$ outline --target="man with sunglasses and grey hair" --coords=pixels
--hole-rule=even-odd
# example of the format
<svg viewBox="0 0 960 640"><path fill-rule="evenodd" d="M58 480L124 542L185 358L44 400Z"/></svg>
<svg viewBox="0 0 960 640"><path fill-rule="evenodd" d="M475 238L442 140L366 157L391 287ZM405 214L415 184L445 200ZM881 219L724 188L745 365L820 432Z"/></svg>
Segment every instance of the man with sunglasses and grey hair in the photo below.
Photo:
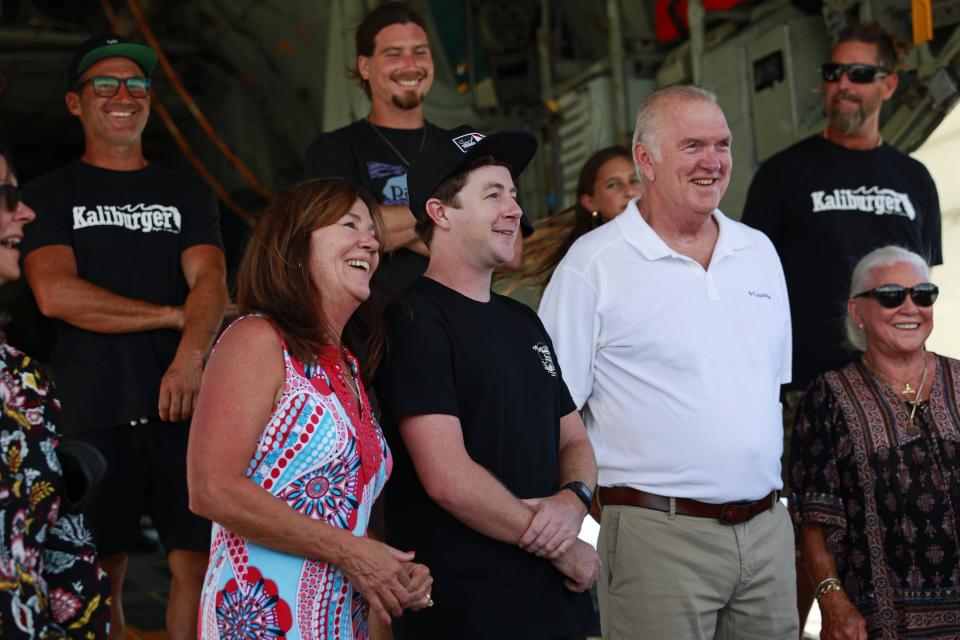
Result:
<svg viewBox="0 0 960 640"><path fill-rule="evenodd" d="M784 392L785 443L789 442L793 418L802 392L817 375L842 367L854 357L846 342L843 324L847 286L854 264L874 248L894 244L908 248L925 257L931 265L941 264L941 219L937 189L924 165L884 142L880 130L880 109L894 94L898 85L897 69L902 65L904 45L876 23L847 26L839 35L828 62L822 66L824 108L829 121L823 131L778 153L761 165L750 186L742 221L768 234L781 257L791 302L794 353L792 381ZM813 600L812 587L804 572L798 568L798 600L802 622Z"/></svg>
<svg viewBox="0 0 960 640"><path fill-rule="evenodd" d="M24 271L43 314L56 320L57 341L51 358L63 412L58 421L66 437L93 444L105 457L109 468L98 491L83 511L112 584L111 638L125 637L121 593L129 549L143 513L149 514L166 552L171 578L166 621L170 639L195 638L196 616L209 545L209 523L189 512L185 464L189 419L200 383L203 361L221 321L227 298L218 206L212 190L196 176L162 167L145 159L140 138L150 113L150 77L158 59L154 50L108 33L82 43L68 66L67 109L81 121L85 145L82 157L27 184L23 198L38 214L23 240Z"/></svg>

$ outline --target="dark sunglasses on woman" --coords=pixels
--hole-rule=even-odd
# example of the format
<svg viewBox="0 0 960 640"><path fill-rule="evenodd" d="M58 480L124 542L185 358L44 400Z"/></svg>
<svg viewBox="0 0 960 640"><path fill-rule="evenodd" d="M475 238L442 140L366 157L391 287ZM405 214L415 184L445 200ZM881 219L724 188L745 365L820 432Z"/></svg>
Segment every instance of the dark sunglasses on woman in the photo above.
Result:
<svg viewBox="0 0 960 640"><path fill-rule="evenodd" d="M92 87L94 94L100 97L108 98L116 96L118 94L121 83L125 85L130 96L134 98L144 98L148 96L150 92L152 83L150 78L142 77L135 77L121 78L110 76L94 76L77 85L75 91L79 92L82 87L89 83Z"/></svg>
<svg viewBox="0 0 960 640"><path fill-rule="evenodd" d="M893 309L902 305L909 294L915 305L919 307L931 307L937 299L939 292L938 287L931 283L921 283L909 288L895 284L886 284L855 295L853 298L872 297L884 308Z"/></svg>
<svg viewBox="0 0 960 640"><path fill-rule="evenodd" d="M890 70L880 67L872 65L856 63L848 64L830 62L822 65L821 70L822 79L826 82L832 83L839 81L845 72L850 82L858 84L867 84L872 83L875 79L884 77L890 75Z"/></svg>
<svg viewBox="0 0 960 640"><path fill-rule="evenodd" d="M20 199L20 192L18 187L10 183L0 183L0 203L2 203L8 211L15 211L19 205Z"/></svg>

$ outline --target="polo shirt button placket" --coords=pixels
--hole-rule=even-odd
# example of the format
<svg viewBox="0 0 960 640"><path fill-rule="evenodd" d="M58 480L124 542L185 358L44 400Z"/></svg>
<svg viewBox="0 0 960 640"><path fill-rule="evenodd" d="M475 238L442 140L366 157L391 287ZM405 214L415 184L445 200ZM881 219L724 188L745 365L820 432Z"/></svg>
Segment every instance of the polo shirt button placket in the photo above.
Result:
<svg viewBox="0 0 960 640"><path fill-rule="evenodd" d="M709 271L705 271L703 276L708 298L715 301L720 299L719 292L716 286L716 284L712 275Z"/></svg>

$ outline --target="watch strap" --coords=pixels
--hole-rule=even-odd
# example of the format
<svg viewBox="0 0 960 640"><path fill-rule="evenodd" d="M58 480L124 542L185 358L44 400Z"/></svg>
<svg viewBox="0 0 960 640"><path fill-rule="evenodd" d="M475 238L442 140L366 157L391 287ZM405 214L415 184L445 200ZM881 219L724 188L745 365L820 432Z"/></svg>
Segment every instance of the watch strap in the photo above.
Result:
<svg viewBox="0 0 960 640"><path fill-rule="evenodd" d="M584 504L589 513L592 503L593 493L587 485L580 481L571 481L561 486L561 490L567 489L573 492Z"/></svg>

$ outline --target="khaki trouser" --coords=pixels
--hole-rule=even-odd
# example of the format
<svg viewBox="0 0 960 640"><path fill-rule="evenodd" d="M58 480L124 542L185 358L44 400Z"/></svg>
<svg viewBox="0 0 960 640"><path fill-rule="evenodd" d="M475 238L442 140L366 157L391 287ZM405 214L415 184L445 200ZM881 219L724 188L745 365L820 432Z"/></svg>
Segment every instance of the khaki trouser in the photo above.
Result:
<svg viewBox="0 0 960 640"><path fill-rule="evenodd" d="M794 539L792 526L786 509L778 502L774 508L738 525L726 525L712 519L666 513L641 507L605 506L598 546L603 568L598 587L603 638L607 640L747 640L796 640L799 634L795 596Z"/></svg>

